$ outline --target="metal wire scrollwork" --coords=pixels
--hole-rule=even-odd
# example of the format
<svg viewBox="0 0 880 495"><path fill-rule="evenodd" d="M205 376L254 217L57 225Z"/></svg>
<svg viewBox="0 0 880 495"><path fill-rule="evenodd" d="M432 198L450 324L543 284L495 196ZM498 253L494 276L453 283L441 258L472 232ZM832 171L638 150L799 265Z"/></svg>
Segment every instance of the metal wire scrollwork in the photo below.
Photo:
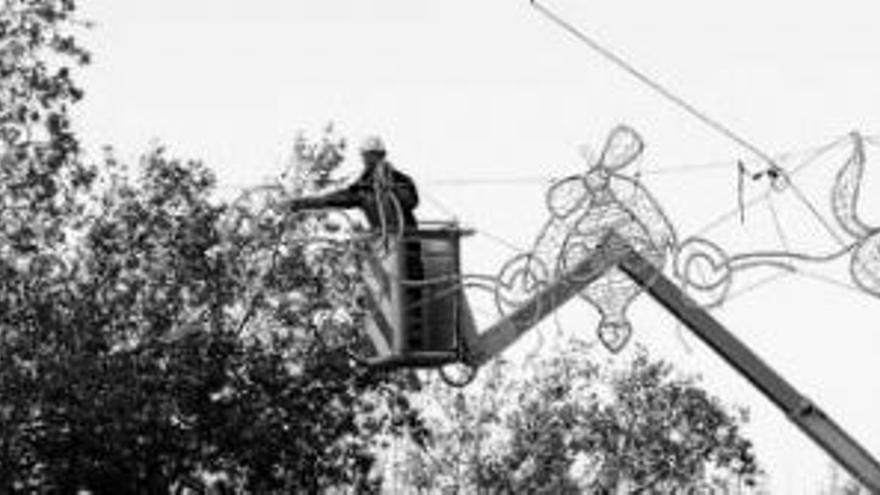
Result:
<svg viewBox="0 0 880 495"><path fill-rule="evenodd" d="M545 197L550 216L535 239L531 252L517 256L503 266L499 275L498 304L501 312L507 312L551 283L569 277L573 268L596 253L600 243L612 231L625 239L641 254L660 267L664 265L667 253L676 245L676 234L659 204L641 184L619 172L638 158L645 147L641 137L630 127L621 125L612 130L597 162L588 164L588 168L584 173L567 177L552 184ZM597 331L600 340L609 351L618 352L627 345L633 330L626 316L626 308L640 292L639 286L617 268L613 268L582 290L580 295L600 312L601 318Z"/></svg>

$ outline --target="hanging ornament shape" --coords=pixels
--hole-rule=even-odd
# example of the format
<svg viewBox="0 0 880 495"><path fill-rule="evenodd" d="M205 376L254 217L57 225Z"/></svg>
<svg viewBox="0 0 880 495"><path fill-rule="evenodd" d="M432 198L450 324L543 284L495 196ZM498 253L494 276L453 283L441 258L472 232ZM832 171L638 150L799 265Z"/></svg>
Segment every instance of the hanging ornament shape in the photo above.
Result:
<svg viewBox="0 0 880 495"><path fill-rule="evenodd" d="M605 347L613 353L618 353L624 348L631 338L632 332L632 325L625 319L618 321L613 321L606 318L600 325L597 330L600 340Z"/></svg>
<svg viewBox="0 0 880 495"><path fill-rule="evenodd" d="M641 137L636 131L629 127L624 125L619 125L613 129L606 141L599 162L599 166L609 172L613 172L623 168L634 162L644 151L644 142Z"/></svg>
<svg viewBox="0 0 880 495"><path fill-rule="evenodd" d="M577 264L595 253L603 239L612 232L626 240L644 257L652 263L662 268L668 251L675 245L675 234L665 214L649 192L638 182L617 172L638 158L644 148L643 142L637 133L629 127L619 126L612 131L607 140L599 162L591 166L585 174L567 178L559 182L548 191L547 203L551 216L536 241L533 252L550 270L550 277L556 279L564 277ZM601 342L612 352L619 352L629 341L632 334L632 327L626 316L628 306L641 290L625 273L615 267L585 288L580 295L599 311L601 318L597 331Z"/></svg>
<svg viewBox="0 0 880 495"><path fill-rule="evenodd" d="M586 209L590 206L584 203L589 202L590 198L588 186L584 179L580 176L576 176L558 181L552 185L548 191L546 198L548 209L553 217L562 219L567 217L578 210Z"/></svg>
<svg viewBox="0 0 880 495"><path fill-rule="evenodd" d="M618 180L609 180L607 186L596 190L592 208L582 216L569 240L569 244L577 247L577 249L567 249L562 259L563 264L559 270L559 276L563 276L574 264L587 258L599 247L599 243L612 231L626 240L651 262L661 266L664 261L664 254L662 250L652 248L656 245L650 232L617 197L614 193ZM626 311L630 303L640 292L640 287L636 284L624 273L615 267L582 291L581 295L599 311L601 316L598 331L600 339L611 352L619 352L629 340L632 330L626 316Z"/></svg>
<svg viewBox="0 0 880 495"><path fill-rule="evenodd" d="M860 219L857 212L857 207L863 175L865 160L864 143L861 135L853 131L850 136L853 141L853 153L837 173L831 193L831 205L834 216L841 228L856 239L863 239L873 230Z"/></svg>
<svg viewBox="0 0 880 495"><path fill-rule="evenodd" d="M880 297L880 231L875 231L862 241L858 245L851 258L850 271L853 281L864 291L876 297Z"/></svg>
<svg viewBox="0 0 880 495"><path fill-rule="evenodd" d="M850 134L853 144L853 153L838 172L831 193L831 203L834 216L843 230L858 240L850 261L850 275L858 287L869 294L880 297L880 230L870 227L859 218L857 209L865 163L864 138L857 131Z"/></svg>

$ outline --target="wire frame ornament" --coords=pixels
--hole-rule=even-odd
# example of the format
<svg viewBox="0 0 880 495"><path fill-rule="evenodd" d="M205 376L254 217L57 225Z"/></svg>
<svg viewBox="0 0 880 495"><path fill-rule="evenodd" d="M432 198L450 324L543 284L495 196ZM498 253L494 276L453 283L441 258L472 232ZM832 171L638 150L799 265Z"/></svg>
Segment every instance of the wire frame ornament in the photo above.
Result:
<svg viewBox="0 0 880 495"><path fill-rule="evenodd" d="M857 210L866 159L864 145L864 139L859 133L850 133L853 144L853 152L850 158L838 172L831 195L831 204L835 219L844 231L858 240L850 260L850 274L854 283L865 292L880 298L880 229L868 226L859 216Z"/></svg>
<svg viewBox="0 0 880 495"><path fill-rule="evenodd" d="M546 203L550 216L535 240L532 253L526 258L520 258L517 262L527 261L525 271L530 272L529 278L533 287L564 278L575 265L595 254L601 242L609 233L614 232L626 240L644 257L661 268L665 264L667 253L675 246L676 236L673 228L659 204L639 182L618 172L638 159L644 149L642 138L631 128L621 125L612 130L597 161L589 165L584 173L565 178L551 185L546 194ZM640 287L618 268L613 268L582 291L579 295L599 311L601 318L597 331L600 340L607 349L616 353L625 347L632 335L632 326L626 315L629 304L640 292ZM519 277L525 281L526 276L520 273Z"/></svg>
<svg viewBox="0 0 880 495"><path fill-rule="evenodd" d="M865 138L854 131L848 136L853 150L838 171L830 188L830 207L834 219L844 234L851 239L845 242L841 237L839 248L829 253L806 253L790 249L782 250L760 250L729 255L719 246L711 241L700 237L691 237L682 242L676 251L674 265L674 274L681 282L684 290L695 304L708 308L718 306L728 299L734 274L754 267L773 267L791 272L808 274L810 265L826 264L845 256L849 255L849 275L856 288L871 296L880 297L880 229L869 225L861 219L858 213L858 205L866 160L865 147Z"/></svg>

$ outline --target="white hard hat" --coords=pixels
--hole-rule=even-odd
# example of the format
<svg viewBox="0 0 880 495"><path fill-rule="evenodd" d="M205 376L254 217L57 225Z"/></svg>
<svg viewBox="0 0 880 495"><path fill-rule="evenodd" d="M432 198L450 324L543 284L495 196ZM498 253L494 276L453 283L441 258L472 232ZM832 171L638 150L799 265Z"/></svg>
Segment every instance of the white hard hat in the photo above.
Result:
<svg viewBox="0 0 880 495"><path fill-rule="evenodd" d="M386 152L385 146L381 138L377 136L369 136L365 138L360 147L360 153L375 152Z"/></svg>

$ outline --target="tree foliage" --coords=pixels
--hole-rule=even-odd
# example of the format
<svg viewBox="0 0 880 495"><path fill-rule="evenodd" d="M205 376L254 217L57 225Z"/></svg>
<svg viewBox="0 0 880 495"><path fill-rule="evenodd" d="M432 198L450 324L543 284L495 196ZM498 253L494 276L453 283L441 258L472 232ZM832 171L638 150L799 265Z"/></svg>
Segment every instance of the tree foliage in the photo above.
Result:
<svg viewBox="0 0 880 495"><path fill-rule="evenodd" d="M725 406L697 385L695 378L677 377L668 363L652 359L641 349L624 369L608 370L591 360L589 347L578 342L536 365L537 372L518 376L512 365L499 363L477 390L452 395L434 391L440 402L433 416L426 412L435 441L429 451L410 449L402 464L410 487L426 491L449 486L469 492L541 493L674 492L702 487L752 486L761 477L751 442L742 436L741 425L746 419L744 411Z"/></svg>
<svg viewBox="0 0 880 495"><path fill-rule="evenodd" d="M829 470L827 478L827 482L820 492L824 495L866 495L870 493L865 487L845 471L838 465L833 460L829 466Z"/></svg>
<svg viewBox="0 0 880 495"><path fill-rule="evenodd" d="M0 16L0 138L2 142L0 194L0 491L73 491L81 489L110 493L158 493L212 479L238 491L313 491L344 487L373 490L377 485L370 446L374 435L419 427L418 418L406 401L400 379L371 375L349 358L357 324L355 246L343 242L303 243L303 238L334 230L326 217L285 212L283 204L293 191L282 186L258 193L259 201L222 202L211 198L216 178L202 163L172 159L163 148L153 149L132 172L108 154L99 166L84 166L78 139L72 131L68 107L82 96L71 77L73 66L89 61L70 33L75 28L74 3L69 0L6 1ZM327 172L339 164L341 141L326 138L317 142L301 139L296 146L304 181L312 174L323 186Z"/></svg>
<svg viewBox="0 0 880 495"><path fill-rule="evenodd" d="M71 212L73 195L90 181L91 171L77 160L79 144L71 129L69 107L82 97L82 92L72 80L72 68L89 61L88 53L77 44L73 36L76 27L73 17L74 5L71 0L55 1L5 1L0 10L0 111L0 212L2 220L0 227L8 244L5 249L28 254L60 242L64 234L62 218Z"/></svg>
<svg viewBox="0 0 880 495"><path fill-rule="evenodd" d="M358 332L363 316L358 304L358 230L338 214L290 213L284 206L291 197L333 185L332 174L343 158L345 143L330 132L315 140L299 137L294 144L295 170L281 184L247 192L230 203L214 198L215 177L203 163L174 159L162 148L152 149L131 171L109 151L99 165L85 165L69 111L82 94L71 74L90 59L72 35L78 27L73 0L7 0L0 11L0 391L0 491L159 493L213 482L239 492L377 491L382 484L373 445L408 432L418 451L406 463L410 487L545 493L628 487L665 490L707 479L716 471L750 478L757 471L750 444L740 436L738 419L689 380L672 378L670 366L639 356L624 373L606 375L576 351L547 362L542 374L523 380L506 380L510 368L498 364L476 408L476 396L432 389L442 411L454 417L436 423L430 436L401 376L374 376L353 359L363 344Z"/></svg>

